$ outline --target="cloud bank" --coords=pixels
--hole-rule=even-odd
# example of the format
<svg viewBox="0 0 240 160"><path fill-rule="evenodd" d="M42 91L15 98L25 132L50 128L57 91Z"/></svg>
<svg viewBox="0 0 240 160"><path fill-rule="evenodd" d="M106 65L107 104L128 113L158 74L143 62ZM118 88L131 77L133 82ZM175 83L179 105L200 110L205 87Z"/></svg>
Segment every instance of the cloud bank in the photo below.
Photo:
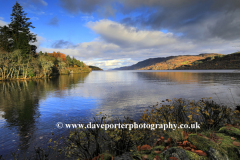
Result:
<svg viewBox="0 0 240 160"><path fill-rule="evenodd" d="M70 15L75 15L71 18L77 17L76 22L81 21L86 22L86 26L96 35L95 39L87 42L75 43L66 40L66 37L62 37L57 40L56 39L50 44L51 48L44 48L40 46L38 50L46 51L50 52L57 51L74 56L87 64L96 65L106 69L127 65L131 65L145 59L157 57L162 57L178 55L196 55L202 53L216 53L229 54L240 50L240 0L183 0L179 1L173 0L88 0L61 0L56 4ZM52 3L42 0L28 0L21 2L30 10L38 11L38 14L45 14L39 8L44 8ZM58 17L51 17L47 25L59 26L59 16L63 22L65 19L59 14ZM0 26L6 23L0 19Z"/></svg>
<svg viewBox="0 0 240 160"><path fill-rule="evenodd" d="M151 30L142 30L135 27L131 27L111 20L104 19L99 21L91 22L87 23L87 26L95 32L100 37L90 42L79 43L74 45L67 41L60 40L53 43L52 47L63 53L69 54L82 60L89 65L94 65L108 69L121 66L131 65L145 59L156 57L163 57L175 55L194 55L202 53L230 53L236 51L236 47L233 45L238 46L239 40L228 41L224 39L218 37L214 37L207 39L203 41L192 39L188 37L182 37L170 32L165 33L161 31ZM46 51L54 49L41 48ZM64 48L61 46L67 46ZM221 45L221 48L217 47Z"/></svg>

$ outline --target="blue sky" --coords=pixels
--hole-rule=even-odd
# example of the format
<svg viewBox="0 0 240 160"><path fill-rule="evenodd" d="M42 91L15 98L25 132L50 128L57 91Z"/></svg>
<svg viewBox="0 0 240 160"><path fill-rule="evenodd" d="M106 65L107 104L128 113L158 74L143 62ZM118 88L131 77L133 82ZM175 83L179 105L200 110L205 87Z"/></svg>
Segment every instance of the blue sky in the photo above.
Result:
<svg viewBox="0 0 240 160"><path fill-rule="evenodd" d="M34 43L38 47L36 51L50 52L57 51L74 57L82 61L88 65L94 65L103 68L105 70L134 64L142 60L150 58L171 56L178 55L196 55L202 53L214 53L229 54L240 50L240 0L184 0L121 0L57 0L53 1L41 0L18 0L20 4L35 28L30 30L37 35L38 42ZM0 0L0 26L6 25L11 22L10 16L15 0Z"/></svg>

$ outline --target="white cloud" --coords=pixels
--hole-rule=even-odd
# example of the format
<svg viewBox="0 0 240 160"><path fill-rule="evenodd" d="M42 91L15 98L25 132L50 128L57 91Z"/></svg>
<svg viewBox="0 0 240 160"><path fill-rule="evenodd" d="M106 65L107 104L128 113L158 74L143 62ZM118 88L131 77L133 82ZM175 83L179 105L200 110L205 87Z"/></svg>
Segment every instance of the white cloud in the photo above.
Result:
<svg viewBox="0 0 240 160"><path fill-rule="evenodd" d="M95 22L90 22L86 25L102 37L105 41L110 42L123 47L129 47L127 48L135 47L142 48L159 47L163 45L173 44L177 41L173 34L171 33L164 33L160 31L158 31L138 30L137 28L131 27L127 27L119 23L118 23L106 19Z"/></svg>
<svg viewBox="0 0 240 160"><path fill-rule="evenodd" d="M37 51L38 53L39 51L38 47L39 48L41 47L39 46L43 43L45 43L43 42L47 40L43 37L39 36L35 37L37 38L37 42L33 43L30 44L37 46L35 47L37 47Z"/></svg>
<svg viewBox="0 0 240 160"><path fill-rule="evenodd" d="M134 63L137 63L137 61L130 60L132 59L130 58L124 58L120 59L108 60L101 61L101 60L99 61L98 59L89 61L86 62L87 65L90 65L97 66L104 69L108 69L117 68L117 67L125 65L125 66L130 65Z"/></svg>
<svg viewBox="0 0 240 160"><path fill-rule="evenodd" d="M71 45L67 48L39 48L38 51L49 52L58 51L67 55L73 56L78 59L82 61L88 65L93 65L105 69L117 68L119 67L132 65L140 61L150 58L173 56L182 55L196 55L202 53L218 53L227 54L235 52L239 49L232 46L239 46L240 42L239 40L227 41L220 38L211 38L201 41L196 40L174 35L174 33L164 33L160 31L143 30L139 30L133 27L127 27L119 23L108 20L101 20L96 22L89 22L88 26L99 35L99 37L90 42L85 42L76 44L71 46Z"/></svg>
<svg viewBox="0 0 240 160"><path fill-rule="evenodd" d="M41 48L41 50L52 52L52 51L56 50L69 55L81 58L88 59L97 59L95 58L103 59L111 57L111 53L118 52L119 52L120 49L119 46L118 46L114 44L108 43L101 41L95 40L91 42L86 42L77 44L73 46L70 46L70 48L60 49L62 48ZM110 53L109 55L108 57L108 53Z"/></svg>
<svg viewBox="0 0 240 160"><path fill-rule="evenodd" d="M3 26L9 24L6 22L2 20L5 18L1 17L0 17L0 26Z"/></svg>

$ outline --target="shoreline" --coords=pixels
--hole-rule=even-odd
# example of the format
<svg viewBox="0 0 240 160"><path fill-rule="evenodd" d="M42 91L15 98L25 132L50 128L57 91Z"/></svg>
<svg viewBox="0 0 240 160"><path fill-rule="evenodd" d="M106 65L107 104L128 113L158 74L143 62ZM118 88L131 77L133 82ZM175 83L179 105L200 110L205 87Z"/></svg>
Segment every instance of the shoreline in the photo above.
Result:
<svg viewBox="0 0 240 160"><path fill-rule="evenodd" d="M86 71L83 72L76 73L62 74L57 74L47 77L38 77L40 78L36 77L32 77L28 78L30 77L26 78L10 78L3 80L0 78L0 81L4 82L5 81L18 81L31 80L46 79L50 79L55 78L61 75L69 75L74 74L89 73L93 71L88 72Z"/></svg>

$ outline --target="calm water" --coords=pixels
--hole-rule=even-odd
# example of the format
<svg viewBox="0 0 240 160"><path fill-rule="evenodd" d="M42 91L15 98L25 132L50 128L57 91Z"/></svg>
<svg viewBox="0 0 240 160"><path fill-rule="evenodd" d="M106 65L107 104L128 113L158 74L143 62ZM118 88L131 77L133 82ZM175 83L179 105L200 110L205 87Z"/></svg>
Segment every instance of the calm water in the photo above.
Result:
<svg viewBox="0 0 240 160"><path fill-rule="evenodd" d="M116 117L124 118L123 116L129 117L137 121L140 117L142 111L146 109L149 105L153 105L162 100L176 98L184 98L192 100L199 100L204 97L210 97L217 102L233 107L240 104L240 72L235 72L232 70L207 70L203 71L104 71L94 71L90 73L67 75L61 76L55 79L49 80L26 81L14 82L0 82L0 154L6 155L13 151L18 150L25 153L29 152L36 146L40 146L45 143L51 138L58 138L62 135L66 135L70 129L57 129L56 122L71 123L85 123L92 122L93 116L100 112ZM54 131L54 136L50 134Z"/></svg>

